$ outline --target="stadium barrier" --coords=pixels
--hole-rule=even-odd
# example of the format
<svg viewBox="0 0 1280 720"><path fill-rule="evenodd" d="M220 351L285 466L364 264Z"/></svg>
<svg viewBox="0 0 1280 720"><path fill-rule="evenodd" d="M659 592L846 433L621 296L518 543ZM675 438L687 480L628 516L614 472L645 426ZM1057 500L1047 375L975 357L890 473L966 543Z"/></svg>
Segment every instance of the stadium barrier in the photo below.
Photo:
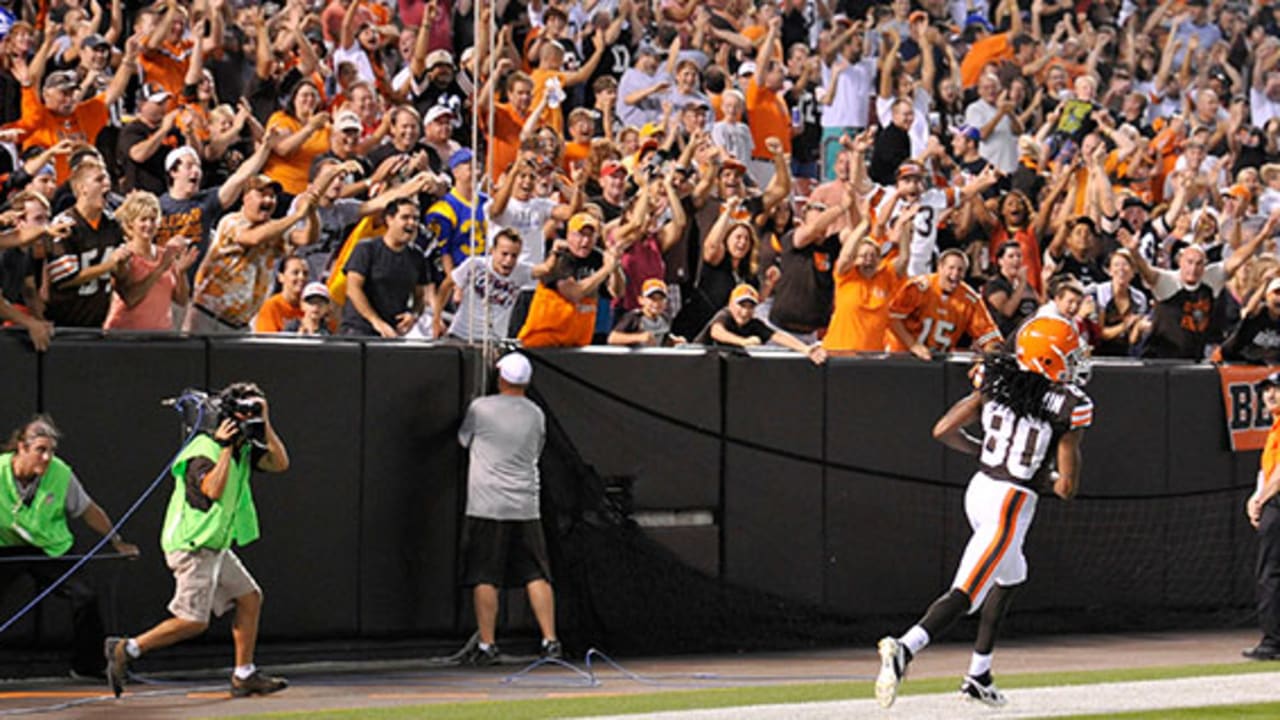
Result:
<svg viewBox="0 0 1280 720"><path fill-rule="evenodd" d="M695 638L697 611L714 615L748 594L742 608L773 607L781 629L799 617L854 622L825 640L852 640L874 631L856 623L916 613L947 584L968 532L961 504L974 459L945 450L929 436L937 417L969 388L965 362L925 363L905 358L834 358L824 367L780 353L723 354L701 350L629 351L535 351L535 391L558 432L544 459L544 512L556 572L565 571L559 601L565 637L618 651L723 649L821 641L815 630L782 629L755 644L738 635L760 631L760 615ZM4 427L11 428L36 409L53 414L67 435L60 451L109 513L129 506L181 440L178 418L159 402L189 386L214 387L242 378L262 384L294 464L288 473L254 481L264 536L241 553L266 590L265 643L341 639L463 638L471 631L470 598L456 586L459 518L465 502L465 458L454 432L479 379L480 353L471 349L426 344L265 339L107 339L60 335L49 352L38 357L12 335L0 334ZM1027 545L1032 577L1009 622L1016 632L1239 625L1250 620L1254 542L1241 508L1251 489L1259 454L1228 451L1217 375L1210 366L1121 363L1097 368L1088 390L1096 402L1095 426L1087 434L1081 497L1071 505L1045 498ZM90 564L84 572L108 597L108 630L137 630L162 618L173 586L157 544L168 489L162 487L124 531L145 553L139 561ZM0 668L21 675L23 651L65 645L69 610L55 598L0 639ZM580 546L606 525L630 528L633 519L658 552L606 588L608 548ZM528 631L534 623L518 591L505 603L507 631ZM19 608L32 589L18 583L0 598L0 613ZM645 618L683 614L689 622L644 631ZM82 523L74 523L80 552L90 539ZM214 631L207 642L227 643L226 632ZM701 591L661 586L677 580Z"/></svg>

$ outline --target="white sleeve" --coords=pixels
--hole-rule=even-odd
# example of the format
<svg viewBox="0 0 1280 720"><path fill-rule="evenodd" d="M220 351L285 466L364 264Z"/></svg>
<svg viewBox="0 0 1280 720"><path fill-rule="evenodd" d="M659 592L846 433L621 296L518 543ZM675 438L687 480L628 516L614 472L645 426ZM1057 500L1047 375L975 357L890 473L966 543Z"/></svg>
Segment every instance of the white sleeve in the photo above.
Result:
<svg viewBox="0 0 1280 720"><path fill-rule="evenodd" d="M1212 289L1215 296L1221 292L1225 285L1227 279L1225 269L1225 263L1221 261L1207 265L1202 281Z"/></svg>
<svg viewBox="0 0 1280 720"><path fill-rule="evenodd" d="M1154 269L1156 276L1156 281L1152 288L1152 293L1157 301L1162 301L1171 297L1179 291L1182 286L1178 276L1177 272L1163 269ZM1206 269L1206 278L1209 272Z"/></svg>

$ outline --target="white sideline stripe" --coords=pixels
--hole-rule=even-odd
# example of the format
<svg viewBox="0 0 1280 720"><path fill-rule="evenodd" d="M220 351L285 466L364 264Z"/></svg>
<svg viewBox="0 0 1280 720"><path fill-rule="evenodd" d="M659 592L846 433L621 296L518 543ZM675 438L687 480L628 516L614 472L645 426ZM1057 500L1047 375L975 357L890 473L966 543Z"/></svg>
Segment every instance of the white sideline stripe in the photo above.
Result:
<svg viewBox="0 0 1280 720"><path fill-rule="evenodd" d="M1005 690L1010 703L1002 708L993 708L959 698L958 692L900 696L892 709L881 709L874 699L818 702L780 705L764 705L698 710L647 713L643 716L651 720L843 720L935 719L942 720L1005 718L1045 718L1069 715L1093 714L1280 701L1280 672L1173 679ZM635 720L639 715L599 716L591 720Z"/></svg>

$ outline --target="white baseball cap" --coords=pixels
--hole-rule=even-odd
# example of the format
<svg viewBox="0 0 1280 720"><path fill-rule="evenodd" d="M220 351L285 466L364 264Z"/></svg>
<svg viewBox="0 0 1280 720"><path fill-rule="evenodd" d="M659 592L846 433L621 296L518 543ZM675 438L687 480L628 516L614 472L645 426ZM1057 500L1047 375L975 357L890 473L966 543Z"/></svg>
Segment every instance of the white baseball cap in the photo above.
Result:
<svg viewBox="0 0 1280 720"><path fill-rule="evenodd" d="M200 157L197 151L192 147L188 145L184 145L168 152L165 158L164 165L166 172L171 171L181 159L185 155L190 155L199 162Z"/></svg>
<svg viewBox="0 0 1280 720"><path fill-rule="evenodd" d="M497 363L497 368L502 379L507 382L514 385L526 385L531 381L532 368L528 358L521 353L513 352L502 357Z"/></svg>

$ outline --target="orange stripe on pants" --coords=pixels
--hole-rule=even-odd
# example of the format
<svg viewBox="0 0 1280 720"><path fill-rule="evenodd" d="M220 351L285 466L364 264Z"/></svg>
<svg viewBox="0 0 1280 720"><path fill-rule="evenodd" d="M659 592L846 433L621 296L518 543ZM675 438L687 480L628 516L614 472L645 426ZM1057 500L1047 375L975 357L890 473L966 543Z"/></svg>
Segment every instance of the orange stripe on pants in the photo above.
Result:
<svg viewBox="0 0 1280 720"><path fill-rule="evenodd" d="M977 596L977 591L989 578L999 564L1011 543L1015 530L1018 517L1026 499L1026 494L1015 490L1009 490L1002 505L999 518L999 527L994 538L961 589L972 598Z"/></svg>

